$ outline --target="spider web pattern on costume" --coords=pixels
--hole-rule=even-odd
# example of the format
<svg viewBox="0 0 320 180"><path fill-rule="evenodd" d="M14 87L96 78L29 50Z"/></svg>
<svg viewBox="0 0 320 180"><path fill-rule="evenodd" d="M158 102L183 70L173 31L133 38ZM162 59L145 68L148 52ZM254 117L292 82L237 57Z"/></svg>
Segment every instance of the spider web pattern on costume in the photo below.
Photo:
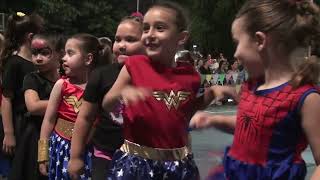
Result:
<svg viewBox="0 0 320 180"><path fill-rule="evenodd" d="M237 125L235 130L233 146L231 153L241 159L263 164L266 160L271 139L275 132L274 129L283 119L287 118L289 112L294 111L301 96L305 90L301 89L293 90L290 85L287 85L279 90L275 90L264 95L257 95L248 88L248 86L244 86L242 90L241 99L238 110Z"/></svg>

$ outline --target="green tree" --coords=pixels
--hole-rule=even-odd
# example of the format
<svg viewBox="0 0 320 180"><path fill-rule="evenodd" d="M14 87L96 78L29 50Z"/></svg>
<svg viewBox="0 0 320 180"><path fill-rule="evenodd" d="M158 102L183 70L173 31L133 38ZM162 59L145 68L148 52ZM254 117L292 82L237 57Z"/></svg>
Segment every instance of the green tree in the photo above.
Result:
<svg viewBox="0 0 320 180"><path fill-rule="evenodd" d="M192 14L191 15L191 34L192 42L200 46L200 50L205 54L209 53L217 55L218 52L224 52L228 57L232 57L234 50L234 46L232 40L231 33L231 24L234 18L236 13L244 2L244 0L235 0L231 1L219 0L212 1L208 0L203 0L195 1L189 0L189 10Z"/></svg>
<svg viewBox="0 0 320 180"><path fill-rule="evenodd" d="M5 0L1 2L0 12L4 12L8 14L14 13L18 11L24 12L28 14L36 12L44 18L46 22L46 28L50 31L60 32L66 34L72 34L82 32L90 33L99 36L104 36L113 37L117 26L122 17L129 15L136 9L135 2L131 0L30 0L26 1L12 0Z"/></svg>
<svg viewBox="0 0 320 180"><path fill-rule="evenodd" d="M60 32L67 34L72 34L82 32L91 33L97 36L106 36L113 37L118 23L123 16L129 15L129 12L123 9L128 9L126 6L126 2L120 3L114 0L105 1L101 0L84 0L80 1L76 0L52 0L48 1L44 0L37 0L35 11L44 17L48 23L47 24L48 29Z"/></svg>
<svg viewBox="0 0 320 180"><path fill-rule="evenodd" d="M46 27L50 30L64 33L65 34L71 34L81 32L91 33L97 36L104 36L113 37L117 26L121 18L134 12L136 8L136 0L30 0L26 1L16 0L3 0L0 4L0 11L7 13L21 11L28 13L37 12L44 17L47 23ZM191 40L187 47L188 49L194 44L199 45L200 49L204 54L211 53L216 54L223 51L228 57L232 56L234 49L230 31L232 22L236 13L245 0L172 0L186 7L189 11L191 19ZM140 11L145 12L150 5L157 0L140 0Z"/></svg>

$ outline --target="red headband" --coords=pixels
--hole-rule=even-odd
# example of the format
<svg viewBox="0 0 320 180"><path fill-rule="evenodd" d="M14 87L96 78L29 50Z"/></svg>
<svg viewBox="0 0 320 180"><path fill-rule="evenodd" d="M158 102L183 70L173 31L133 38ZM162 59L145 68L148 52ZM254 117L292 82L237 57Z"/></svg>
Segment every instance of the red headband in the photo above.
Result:
<svg viewBox="0 0 320 180"><path fill-rule="evenodd" d="M34 48L39 49L48 47L47 43L45 43L47 42L41 39L36 39L32 41L31 47Z"/></svg>

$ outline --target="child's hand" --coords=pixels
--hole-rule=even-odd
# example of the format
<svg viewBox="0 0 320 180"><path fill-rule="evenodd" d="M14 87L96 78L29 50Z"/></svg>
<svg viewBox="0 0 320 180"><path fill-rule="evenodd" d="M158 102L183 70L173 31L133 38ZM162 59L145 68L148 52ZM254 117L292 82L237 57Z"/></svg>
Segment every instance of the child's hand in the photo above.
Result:
<svg viewBox="0 0 320 180"><path fill-rule="evenodd" d="M40 163L39 164L39 170L42 175L47 176L48 176L48 162L42 162Z"/></svg>
<svg viewBox="0 0 320 180"><path fill-rule="evenodd" d="M203 112L199 111L194 114L194 115L191 119L189 126L190 128L199 129L207 128L211 126L211 122L209 118L211 115L208 113Z"/></svg>
<svg viewBox="0 0 320 180"><path fill-rule="evenodd" d="M121 95L123 101L125 105L128 105L133 104L139 101L144 101L146 97L151 96L151 91L145 88L129 86L128 86L122 90Z"/></svg>
<svg viewBox="0 0 320 180"><path fill-rule="evenodd" d="M84 173L84 163L82 159L80 158L71 158L68 163L68 172L71 179L74 180L80 179L80 175Z"/></svg>
<svg viewBox="0 0 320 180"><path fill-rule="evenodd" d="M2 148L3 152L9 155L13 155L14 153L15 148L16 146L16 142L15 137L13 133L9 133L7 134L5 133L3 141L3 146Z"/></svg>

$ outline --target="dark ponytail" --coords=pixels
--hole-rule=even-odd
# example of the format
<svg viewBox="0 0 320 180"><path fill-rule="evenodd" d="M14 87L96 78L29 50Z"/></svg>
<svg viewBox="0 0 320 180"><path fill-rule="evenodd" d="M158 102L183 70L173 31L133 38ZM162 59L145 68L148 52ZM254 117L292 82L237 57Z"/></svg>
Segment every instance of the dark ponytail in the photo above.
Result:
<svg viewBox="0 0 320 180"><path fill-rule="evenodd" d="M294 87L298 87L305 84L317 84L318 82L319 77L320 73L320 67L318 58L315 56L310 56L301 64L298 66L295 72L291 81L291 83L293 86Z"/></svg>
<svg viewBox="0 0 320 180"><path fill-rule="evenodd" d="M25 42L27 33L31 33L35 34L40 32L43 28L44 21L43 20L40 16L36 14L26 15L20 12L19 12L9 16L8 19L6 29L4 35L5 40L4 47L3 51L1 52L0 59L0 68L2 72L7 60L15 51L19 51L20 46L22 46Z"/></svg>
<svg viewBox="0 0 320 180"><path fill-rule="evenodd" d="M320 42L320 14L319 7L315 4L310 1L302 1L300 2L296 2L297 11L296 22L296 26L293 27L293 31L299 45L309 45L313 44L312 42ZM299 65L291 81L292 84L295 88L304 84L317 84L319 79L320 69L319 60L317 56L310 56L310 53L307 58Z"/></svg>
<svg viewBox="0 0 320 180"><path fill-rule="evenodd" d="M86 53L92 53L93 57L93 60L91 65L91 69L108 64L110 61L111 63L111 59L105 59L106 57L111 58L111 56L108 56L104 53L112 53L108 51L104 51L104 46L100 44L100 43L97 37L94 36L89 34L81 33L82 34L77 34L70 37L78 40L81 42L80 46L81 50L85 52Z"/></svg>

